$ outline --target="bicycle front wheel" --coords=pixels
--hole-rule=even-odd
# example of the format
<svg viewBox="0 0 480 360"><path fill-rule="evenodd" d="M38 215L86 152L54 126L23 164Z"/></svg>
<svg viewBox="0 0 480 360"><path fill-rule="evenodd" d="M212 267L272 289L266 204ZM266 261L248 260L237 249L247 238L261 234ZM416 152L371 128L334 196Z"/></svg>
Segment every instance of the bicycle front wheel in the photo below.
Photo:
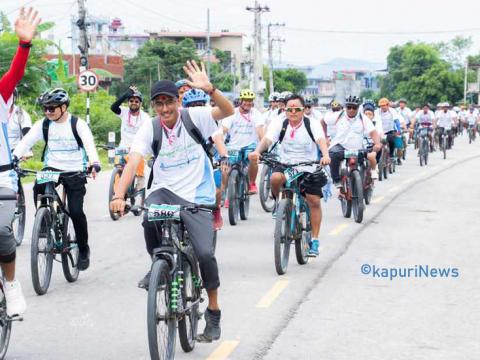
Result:
<svg viewBox="0 0 480 360"><path fill-rule="evenodd" d="M352 207L354 218L357 223L361 223L363 219L364 206L364 202L363 185L361 177L359 171L352 171Z"/></svg>
<svg viewBox="0 0 480 360"><path fill-rule="evenodd" d="M77 244L75 231L72 223L67 215L65 214L64 226L63 233L63 250L61 258L62 260L62 266L63 272L65 277L68 282L75 282L78 278L79 274L79 270L77 266L78 262L79 254L79 249Z"/></svg>
<svg viewBox="0 0 480 360"><path fill-rule="evenodd" d="M240 178L242 178L239 192L240 196L239 203L239 211L240 217L243 221L248 219L249 211L250 198L249 191L249 180L248 175L245 175Z"/></svg>
<svg viewBox="0 0 480 360"><path fill-rule="evenodd" d="M7 319L6 308L6 300L4 295L3 288L2 289L0 295L2 299L0 303L0 360L3 360L6 354L8 349L11 332L12 321Z"/></svg>
<svg viewBox="0 0 480 360"><path fill-rule="evenodd" d="M45 294L48 290L51 278L53 263L53 255L54 241L50 209L46 207L41 207L36 214L32 233L31 252L31 263L32 281L35 292L39 295Z"/></svg>
<svg viewBox="0 0 480 360"><path fill-rule="evenodd" d="M287 198L281 200L278 206L276 217L274 237L274 255L275 267L278 274L282 275L286 273L288 265L292 230L291 221L292 223L292 201Z"/></svg>
<svg viewBox="0 0 480 360"><path fill-rule="evenodd" d="M110 216L112 220L117 221L120 217L121 216L117 213L112 212L110 208L110 203L114 195L114 191L117 184L122 174L122 170L120 168L116 167L112 170L112 173L109 186L109 188L108 207Z"/></svg>
<svg viewBox="0 0 480 360"><path fill-rule="evenodd" d="M176 338L176 317L171 307L171 279L167 262L163 260L156 260L153 264L149 284L147 306L147 325L150 356L152 360L174 359Z"/></svg>
<svg viewBox="0 0 480 360"><path fill-rule="evenodd" d="M183 272L183 279L182 296L183 308L185 312L183 316L178 323L178 328L180 343L184 352L191 352L195 346L195 341L197 334L199 315L199 302L200 296L199 277L188 260L184 259L182 268Z"/></svg>
<svg viewBox="0 0 480 360"><path fill-rule="evenodd" d="M262 208L267 212L272 212L274 207L275 202L271 194L270 175L270 168L264 164L261 174L260 179L260 184L259 195Z"/></svg>
<svg viewBox="0 0 480 360"><path fill-rule="evenodd" d="M239 180L238 171L235 169L230 172L228 183L228 188L227 192L228 196L229 204L228 212L230 225L235 225L238 223L239 213Z"/></svg>
<svg viewBox="0 0 480 360"><path fill-rule="evenodd" d="M15 239L17 246L20 246L22 242L24 237L26 217L26 213L25 198L23 188L19 182L18 194L17 205L12 225L12 228L14 233Z"/></svg>

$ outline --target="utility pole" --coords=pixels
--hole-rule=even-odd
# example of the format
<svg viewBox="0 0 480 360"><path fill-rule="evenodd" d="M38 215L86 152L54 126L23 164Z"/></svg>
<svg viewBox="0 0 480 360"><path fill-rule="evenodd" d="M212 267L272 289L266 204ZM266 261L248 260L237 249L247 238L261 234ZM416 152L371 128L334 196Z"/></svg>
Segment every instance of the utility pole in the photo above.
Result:
<svg viewBox="0 0 480 360"><path fill-rule="evenodd" d="M210 60L211 54L210 33L210 10L211 9L207 8L207 75L210 76L210 66L211 58Z"/></svg>
<svg viewBox="0 0 480 360"><path fill-rule="evenodd" d="M258 109L262 109L264 100L264 92L263 69L262 55L261 30L261 14L265 12L269 12L270 10L268 6L260 6L257 0L254 7L246 7L246 10L250 11L254 13L254 35L253 74L253 90L256 94L255 105Z"/></svg>
<svg viewBox="0 0 480 360"><path fill-rule="evenodd" d="M88 58L88 51L89 45L87 33L86 11L85 2L87 0L78 0L78 11L79 17L77 21L77 25L79 29L79 46L78 46L80 53L80 62L79 71L80 73L85 70L89 69ZM89 126L90 124L90 92L87 92L86 101L86 121Z"/></svg>
<svg viewBox="0 0 480 360"><path fill-rule="evenodd" d="M281 64L282 60L282 58L281 53L282 55L281 43L284 43L285 41L286 40L278 37L272 39L272 48L273 46L273 42L278 42L279 44L279 59L278 63Z"/></svg>
<svg viewBox="0 0 480 360"><path fill-rule="evenodd" d="M234 54L231 58L231 73L233 77L232 93L234 100L236 97L236 57Z"/></svg>
<svg viewBox="0 0 480 360"><path fill-rule="evenodd" d="M271 27L278 27L285 26L285 23L281 23L281 24L277 22L278 23L269 23L268 26L268 34L267 38L268 42L268 46L269 68L269 94L271 94L274 92L273 75L273 45L271 35Z"/></svg>
<svg viewBox="0 0 480 360"><path fill-rule="evenodd" d="M465 63L464 83L464 94L463 103L466 104L467 88L467 84L468 66L468 58L466 58Z"/></svg>

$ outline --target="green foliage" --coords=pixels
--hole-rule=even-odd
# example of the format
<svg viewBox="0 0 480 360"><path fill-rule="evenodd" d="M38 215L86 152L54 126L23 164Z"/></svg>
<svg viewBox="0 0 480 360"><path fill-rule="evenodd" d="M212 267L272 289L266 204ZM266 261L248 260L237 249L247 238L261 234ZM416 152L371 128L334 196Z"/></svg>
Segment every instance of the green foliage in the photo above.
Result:
<svg viewBox="0 0 480 360"><path fill-rule="evenodd" d="M359 98L360 97L362 100L372 100L376 103L378 103L378 101L380 98L380 93L375 91L371 89L364 89L360 94Z"/></svg>
<svg viewBox="0 0 480 360"><path fill-rule="evenodd" d="M12 32L12 28L7 16L3 11L0 11L0 24L1 26L0 31Z"/></svg>
<svg viewBox="0 0 480 360"><path fill-rule="evenodd" d="M466 51L472 46L473 42L472 37L457 36L451 40L447 42L441 42L435 45L440 53L443 59L447 61L454 68L459 68L463 66L464 62L464 56Z"/></svg>
<svg viewBox="0 0 480 360"><path fill-rule="evenodd" d="M290 91L294 93L298 93L302 90L307 86L307 79L305 73L302 72L296 69L287 69L283 70L274 70L273 75L274 85L275 91L281 92L286 91Z"/></svg>

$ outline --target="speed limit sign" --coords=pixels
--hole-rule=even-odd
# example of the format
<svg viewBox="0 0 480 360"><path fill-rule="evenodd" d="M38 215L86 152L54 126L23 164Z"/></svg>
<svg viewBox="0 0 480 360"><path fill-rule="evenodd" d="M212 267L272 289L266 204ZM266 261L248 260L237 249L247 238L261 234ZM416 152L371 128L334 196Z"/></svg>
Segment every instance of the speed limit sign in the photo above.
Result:
<svg viewBox="0 0 480 360"><path fill-rule="evenodd" d="M82 91L86 91L89 92L93 91L97 88L99 84L99 80L98 77L96 73L90 70L85 70L78 75L77 82L78 86Z"/></svg>

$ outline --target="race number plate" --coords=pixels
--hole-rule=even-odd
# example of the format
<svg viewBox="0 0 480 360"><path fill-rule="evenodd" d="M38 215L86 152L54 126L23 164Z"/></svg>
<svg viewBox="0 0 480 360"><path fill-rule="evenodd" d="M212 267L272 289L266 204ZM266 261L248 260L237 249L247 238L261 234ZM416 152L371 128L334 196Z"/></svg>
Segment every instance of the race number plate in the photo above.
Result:
<svg viewBox="0 0 480 360"><path fill-rule="evenodd" d="M345 150L344 157L347 158L357 158L358 156L358 151Z"/></svg>
<svg viewBox="0 0 480 360"><path fill-rule="evenodd" d="M36 175L36 180L38 184L42 184L52 182L58 182L61 172L49 171L38 171Z"/></svg>
<svg viewBox="0 0 480 360"><path fill-rule="evenodd" d="M151 204L148 209L148 221L174 220L180 220L180 213L181 207L178 205L159 204L161 205Z"/></svg>

